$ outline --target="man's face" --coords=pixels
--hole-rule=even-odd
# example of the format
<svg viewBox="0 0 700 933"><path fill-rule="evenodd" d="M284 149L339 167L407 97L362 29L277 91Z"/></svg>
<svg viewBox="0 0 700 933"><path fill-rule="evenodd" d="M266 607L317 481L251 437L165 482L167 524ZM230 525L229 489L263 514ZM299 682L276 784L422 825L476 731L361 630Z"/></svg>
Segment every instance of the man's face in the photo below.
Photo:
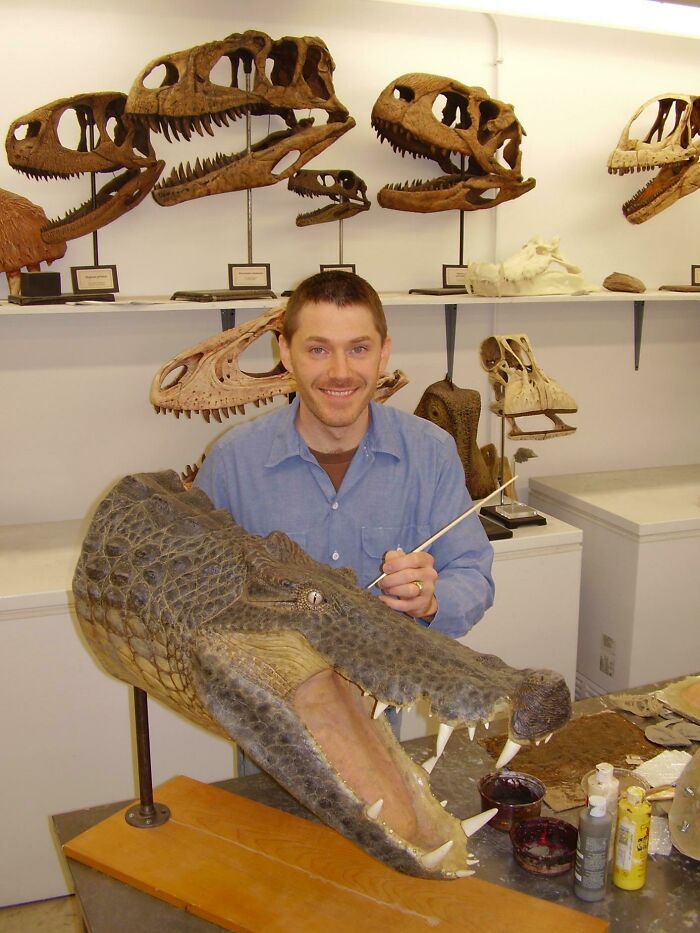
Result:
<svg viewBox="0 0 700 933"><path fill-rule="evenodd" d="M334 428L349 428L366 422L368 404L375 391L378 376L386 367L390 350L390 338L382 342L369 309L363 305L351 305L340 308L329 302L305 304L299 313L297 329L288 344L281 335L279 342L283 365L294 375L304 416L309 416L316 425Z"/></svg>

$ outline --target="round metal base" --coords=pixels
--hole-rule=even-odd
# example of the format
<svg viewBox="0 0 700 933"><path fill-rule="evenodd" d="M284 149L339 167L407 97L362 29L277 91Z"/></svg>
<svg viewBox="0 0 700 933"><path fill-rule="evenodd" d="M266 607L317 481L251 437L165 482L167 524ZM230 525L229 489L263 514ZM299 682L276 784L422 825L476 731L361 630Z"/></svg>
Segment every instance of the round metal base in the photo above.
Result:
<svg viewBox="0 0 700 933"><path fill-rule="evenodd" d="M153 828L166 823L172 814L166 805L155 803L152 808L147 808L140 805L136 805L126 812L125 819L128 824L137 828Z"/></svg>

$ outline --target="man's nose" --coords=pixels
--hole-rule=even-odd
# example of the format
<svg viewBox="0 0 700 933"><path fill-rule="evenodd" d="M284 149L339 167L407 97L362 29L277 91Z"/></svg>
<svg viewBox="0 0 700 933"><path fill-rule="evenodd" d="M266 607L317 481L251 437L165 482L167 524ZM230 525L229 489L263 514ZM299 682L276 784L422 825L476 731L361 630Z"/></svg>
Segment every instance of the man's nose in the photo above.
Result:
<svg viewBox="0 0 700 933"><path fill-rule="evenodd" d="M349 362L345 353L341 351L332 354L330 373L333 377L341 379L347 377L350 371Z"/></svg>

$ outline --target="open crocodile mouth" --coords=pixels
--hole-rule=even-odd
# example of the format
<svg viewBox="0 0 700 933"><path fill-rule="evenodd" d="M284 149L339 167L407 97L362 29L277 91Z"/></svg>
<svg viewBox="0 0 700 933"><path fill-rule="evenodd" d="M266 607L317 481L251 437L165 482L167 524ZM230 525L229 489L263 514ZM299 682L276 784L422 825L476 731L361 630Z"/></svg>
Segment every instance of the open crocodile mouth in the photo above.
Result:
<svg viewBox="0 0 700 933"><path fill-rule="evenodd" d="M41 232L42 237L46 243L64 242L101 228L138 205L153 188L165 165L164 161L157 161L153 166L127 169L112 179L97 192L94 205L91 199L78 207L69 211L61 218L51 220ZM55 177L68 178L71 174L59 174L44 172L26 172L37 177Z"/></svg>
<svg viewBox="0 0 700 933"><path fill-rule="evenodd" d="M629 173L644 171L654 171L658 168L658 173L631 198L622 205L622 212L626 219L634 221L637 214L654 206L656 202L669 196L680 185L687 170L696 163L698 159L685 159L659 166L639 164L608 167L609 174L625 175Z"/></svg>

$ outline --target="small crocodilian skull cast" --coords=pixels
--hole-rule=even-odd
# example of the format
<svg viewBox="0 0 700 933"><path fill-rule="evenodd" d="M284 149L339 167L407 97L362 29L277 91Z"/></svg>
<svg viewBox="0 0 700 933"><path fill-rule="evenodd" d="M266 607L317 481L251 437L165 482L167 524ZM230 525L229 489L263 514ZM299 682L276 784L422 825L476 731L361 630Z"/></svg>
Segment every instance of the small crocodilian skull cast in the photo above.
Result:
<svg viewBox="0 0 700 933"><path fill-rule="evenodd" d="M193 133L214 135L214 130L246 115L283 118L286 129L272 132L250 147L232 155L221 154L176 167L152 194L158 204L168 206L211 195L272 185L291 176L356 124L335 94L332 77L335 64L325 43L318 37L287 37L274 41L264 32L251 30L209 43L158 57L143 68L129 92L127 111L134 119L156 131L190 140ZM310 111L322 111L326 121L317 125ZM147 84L162 75L161 85L152 89Z"/></svg>
<svg viewBox="0 0 700 933"><path fill-rule="evenodd" d="M236 413L245 414L245 405L252 404L256 407L270 403L275 398L296 392L296 382L279 361L269 372L249 373L240 368L240 357L247 348L266 334L280 335L284 308L277 307L254 319L209 338L175 356L164 365L154 377L150 392L150 400L157 413L182 415L200 414L209 423L211 416L218 422ZM376 401L383 402L408 383L407 377L399 370L379 377L374 397Z"/></svg>
<svg viewBox="0 0 700 933"><path fill-rule="evenodd" d="M367 198L367 184L358 176L348 169L334 170L322 170L304 169L291 176L288 182L288 189L303 197L328 197L333 202L310 212L299 214L296 219L296 225L300 227L348 219L361 212L369 210L371 202Z"/></svg>
<svg viewBox="0 0 700 933"><path fill-rule="evenodd" d="M447 210L476 210L487 209L525 194L535 186L535 178L524 179L521 173L521 144L524 131L511 105L491 98L483 88L467 86L450 78L413 72L399 77L384 89L375 103L371 115L372 125L380 139L388 141L394 150L435 161L445 174L433 180L387 185L378 193L378 202L382 207L415 212L433 212Z"/></svg>
<svg viewBox="0 0 700 933"><path fill-rule="evenodd" d="M578 406L573 397L539 367L527 334L492 335L481 343L480 354L482 366L488 373L495 399L490 409L495 413L504 416L510 425L509 437L540 440L572 434L577 429L564 423L557 414L577 412ZM553 427L528 431L521 430L515 418L544 414L552 423Z"/></svg>
<svg viewBox="0 0 700 933"><path fill-rule="evenodd" d="M94 92L56 100L16 119L9 128L6 140L7 155L10 166L34 178L68 178L86 173L113 173L125 170L109 181L97 192L95 204L90 200L59 219L47 223L41 234L46 243L59 243L91 233L112 222L139 204L152 189L165 164L157 159L151 145L147 128L134 125L125 115L126 94L118 92ZM71 119L77 122L78 138L75 147L65 146L58 126Z"/></svg>
<svg viewBox="0 0 700 933"><path fill-rule="evenodd" d="M608 158L608 173L623 175L632 172L659 170L657 174L629 200L623 204L622 213L630 223L639 224L653 217L700 187L700 167L697 162L700 155L700 97L681 94L661 94L645 102L634 114L624 128L616 147ZM651 126L644 136L634 136L634 125L638 121L639 126Z"/></svg>

